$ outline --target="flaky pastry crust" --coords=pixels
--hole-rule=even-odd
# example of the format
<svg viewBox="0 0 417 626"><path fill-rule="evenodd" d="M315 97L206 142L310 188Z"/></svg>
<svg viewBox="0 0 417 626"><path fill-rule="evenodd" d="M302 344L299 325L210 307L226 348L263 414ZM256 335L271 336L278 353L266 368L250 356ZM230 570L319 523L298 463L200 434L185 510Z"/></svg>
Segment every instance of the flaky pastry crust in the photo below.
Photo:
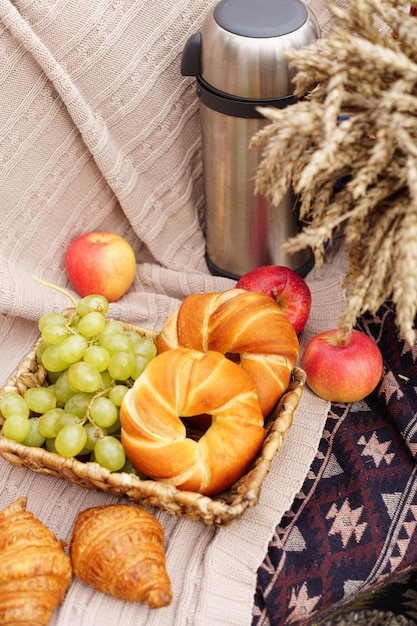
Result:
<svg viewBox="0 0 417 626"><path fill-rule="evenodd" d="M150 608L159 608L169 605L172 599L171 584L165 566L164 533L161 525L155 517L143 508L126 504L116 504L90 508L79 513L74 527L70 545L70 555L74 574L82 581L98 590L116 598L136 602L146 602Z"/></svg>

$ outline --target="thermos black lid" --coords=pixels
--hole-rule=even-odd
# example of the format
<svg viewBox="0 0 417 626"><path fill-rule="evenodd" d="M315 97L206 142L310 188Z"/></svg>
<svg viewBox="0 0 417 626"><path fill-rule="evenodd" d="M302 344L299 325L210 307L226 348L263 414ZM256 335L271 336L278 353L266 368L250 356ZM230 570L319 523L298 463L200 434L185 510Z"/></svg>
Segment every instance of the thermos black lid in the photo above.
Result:
<svg viewBox="0 0 417 626"><path fill-rule="evenodd" d="M288 34L300 28L308 18L308 12L306 7L301 1L287 0L221 0L214 10L213 15L218 25L231 33L246 37L257 38L277 37Z"/></svg>

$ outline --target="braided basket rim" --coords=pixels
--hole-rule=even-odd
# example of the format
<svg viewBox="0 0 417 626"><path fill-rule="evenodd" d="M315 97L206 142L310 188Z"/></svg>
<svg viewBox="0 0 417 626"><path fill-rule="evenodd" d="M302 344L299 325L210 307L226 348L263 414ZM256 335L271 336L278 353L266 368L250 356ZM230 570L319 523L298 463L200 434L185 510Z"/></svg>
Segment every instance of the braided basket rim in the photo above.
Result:
<svg viewBox="0 0 417 626"><path fill-rule="evenodd" d="M266 421L266 435L261 449L248 471L227 492L211 497L188 491L182 491L161 481L156 481L121 472L111 472L94 462L84 462L74 458L64 458L43 448L29 447L0 436L0 455L16 468L27 468L38 473L64 479L91 490L102 490L118 497L125 496L136 504L154 506L169 513L192 520L198 520L208 525L229 526L242 517L246 510L258 503L263 482L269 471L276 455L282 447L299 403L306 379L305 371L296 366L293 370L289 386ZM36 349L40 339L38 339L31 350L18 365L15 372L9 380L0 390L0 398L8 392L15 391L21 394L29 387L44 385L46 377L46 371L36 358ZM136 332L156 342L158 333L130 323L122 322L125 328ZM4 419L0 416L0 425Z"/></svg>

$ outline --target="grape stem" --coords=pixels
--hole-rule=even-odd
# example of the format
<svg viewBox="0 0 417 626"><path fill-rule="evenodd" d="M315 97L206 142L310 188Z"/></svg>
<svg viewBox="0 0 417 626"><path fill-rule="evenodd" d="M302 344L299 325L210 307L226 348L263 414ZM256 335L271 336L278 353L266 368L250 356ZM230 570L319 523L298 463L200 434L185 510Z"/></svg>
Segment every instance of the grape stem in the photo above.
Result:
<svg viewBox="0 0 417 626"><path fill-rule="evenodd" d="M86 419L95 425L94 421L90 416L90 410L93 403L95 399L104 395L105 396L108 394L112 387L109 387L109 388L98 391L94 393L90 401L87 406L84 422L82 423L85 423Z"/></svg>
<svg viewBox="0 0 417 626"><path fill-rule="evenodd" d="M75 299L69 292L62 288L40 278L35 275L32 275L32 278L36 281L44 286L51 288L69 298L75 308L77 306L77 302Z"/></svg>

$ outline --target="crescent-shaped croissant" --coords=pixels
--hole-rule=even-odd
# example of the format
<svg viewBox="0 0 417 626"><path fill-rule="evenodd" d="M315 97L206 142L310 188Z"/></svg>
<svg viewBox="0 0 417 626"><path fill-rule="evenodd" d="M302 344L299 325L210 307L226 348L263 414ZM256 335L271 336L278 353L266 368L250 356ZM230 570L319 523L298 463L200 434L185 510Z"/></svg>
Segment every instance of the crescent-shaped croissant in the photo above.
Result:
<svg viewBox="0 0 417 626"><path fill-rule="evenodd" d="M159 608L169 605L172 598L170 580L165 568L164 533L159 521L144 509L129 504L114 504L89 508L79 513L74 527L70 545L70 553L74 574L82 581L100 591L117 598L135 602L146 602L150 608Z"/></svg>
<svg viewBox="0 0 417 626"><path fill-rule="evenodd" d="M52 531L45 526L30 512L26 511L27 498L22 496L0 512L0 625L5 626L47 626L55 609L63 600L72 579L72 570L69 557L64 551L63 544L55 536Z"/></svg>

